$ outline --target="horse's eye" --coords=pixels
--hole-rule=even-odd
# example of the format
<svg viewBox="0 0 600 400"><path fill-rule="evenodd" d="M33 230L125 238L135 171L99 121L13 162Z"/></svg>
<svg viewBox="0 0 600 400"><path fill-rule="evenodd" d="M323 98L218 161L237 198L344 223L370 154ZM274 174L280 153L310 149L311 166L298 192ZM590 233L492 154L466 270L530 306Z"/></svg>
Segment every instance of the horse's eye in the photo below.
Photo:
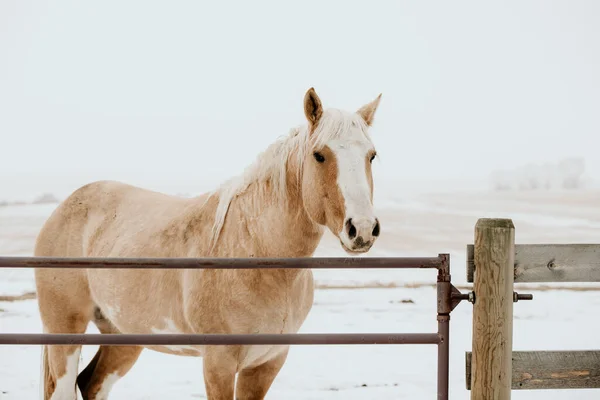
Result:
<svg viewBox="0 0 600 400"><path fill-rule="evenodd" d="M325 160L324 156L318 152L314 152L313 155L316 161L320 163L323 163Z"/></svg>
<svg viewBox="0 0 600 400"><path fill-rule="evenodd" d="M370 161L372 163L376 156L376 153L375 153L371 156Z"/></svg>

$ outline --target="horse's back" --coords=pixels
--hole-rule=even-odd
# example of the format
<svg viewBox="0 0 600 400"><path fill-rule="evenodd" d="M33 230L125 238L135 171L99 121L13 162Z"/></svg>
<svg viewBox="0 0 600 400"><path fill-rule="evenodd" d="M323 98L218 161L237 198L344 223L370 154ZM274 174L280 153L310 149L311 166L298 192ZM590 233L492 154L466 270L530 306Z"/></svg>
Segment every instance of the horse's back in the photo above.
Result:
<svg viewBox="0 0 600 400"><path fill-rule="evenodd" d="M97 181L79 188L60 204L43 226L36 241L35 256L77 257L94 256L128 256L115 250L115 245L120 241L125 242L141 231L147 232L161 228L161 223L166 224L184 204L188 200L171 196L115 181Z"/></svg>
<svg viewBox="0 0 600 400"><path fill-rule="evenodd" d="M85 194L94 188L94 184L90 184L78 189L62 202L58 206L44 224L37 237L34 252L34 256L57 257L78 257L82 256L83 246L82 233L88 214L88 207Z"/></svg>
<svg viewBox="0 0 600 400"><path fill-rule="evenodd" d="M116 245L119 237L123 239L123 230L136 225L125 222L134 219L146 214L140 210L154 203L161 203L159 197L171 197L115 181L98 181L80 187L59 204L40 230L35 243L34 255L40 257L69 257L110 256ZM84 269L37 269L35 273L39 291L39 284L58 287L85 283L87 274ZM136 207L141 209L136 213Z"/></svg>

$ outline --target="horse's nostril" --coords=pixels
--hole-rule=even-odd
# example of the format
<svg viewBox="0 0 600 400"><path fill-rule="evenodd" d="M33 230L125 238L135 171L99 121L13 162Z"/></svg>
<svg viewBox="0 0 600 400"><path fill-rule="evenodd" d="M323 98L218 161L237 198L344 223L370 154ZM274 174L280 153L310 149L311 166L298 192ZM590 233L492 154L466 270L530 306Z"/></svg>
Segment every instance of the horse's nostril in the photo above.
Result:
<svg viewBox="0 0 600 400"><path fill-rule="evenodd" d="M380 225L378 220L376 220L376 222L375 227L374 227L372 232L372 236L377 237L379 236L380 232Z"/></svg>
<svg viewBox="0 0 600 400"><path fill-rule="evenodd" d="M357 232L356 227L352 224L352 220L350 217L346 222L346 226L347 232L349 239L354 239L356 236Z"/></svg>
<svg viewBox="0 0 600 400"><path fill-rule="evenodd" d="M356 228L352 225L349 230L349 238L352 239L356 237Z"/></svg>

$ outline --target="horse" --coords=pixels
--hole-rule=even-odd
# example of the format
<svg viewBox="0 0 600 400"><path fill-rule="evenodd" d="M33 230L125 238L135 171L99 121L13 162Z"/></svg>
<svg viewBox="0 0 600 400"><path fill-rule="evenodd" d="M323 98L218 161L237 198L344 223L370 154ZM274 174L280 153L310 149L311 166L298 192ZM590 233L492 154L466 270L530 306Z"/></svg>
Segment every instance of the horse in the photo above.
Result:
<svg viewBox="0 0 600 400"><path fill-rule="evenodd" d="M335 235L346 252L352 255L369 252L380 233L380 223L374 213L372 163L377 154L369 133L382 95L354 111L324 107L313 87L304 94L303 104L306 121L272 143L239 175L224 182L214 190L192 198L172 196L115 181L97 181L78 188L59 204L40 230L35 245L35 256L54 257L281 257L311 257L327 228ZM227 334L297 333L312 307L314 292L313 274L310 269L50 269L37 268L35 274L39 312L45 333L84 333L92 321L102 334L152 333ZM144 348L173 355L202 357L205 388L208 400L258 400L264 398L287 358L289 345L139 346L101 346L89 364L78 374L81 345L43 346L41 391L45 400L76 400L78 387L84 400L106 400L113 385L132 368Z"/></svg>

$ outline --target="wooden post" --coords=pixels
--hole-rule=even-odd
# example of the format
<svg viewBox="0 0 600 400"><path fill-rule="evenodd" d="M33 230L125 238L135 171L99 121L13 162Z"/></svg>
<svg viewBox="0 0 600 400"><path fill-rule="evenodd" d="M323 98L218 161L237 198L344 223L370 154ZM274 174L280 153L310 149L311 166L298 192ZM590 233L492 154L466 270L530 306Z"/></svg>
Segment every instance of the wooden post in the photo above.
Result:
<svg viewBox="0 0 600 400"><path fill-rule="evenodd" d="M474 256L475 269L474 284L475 303L473 309L472 357L471 400L509 400L511 396L512 362L513 298L515 238L513 221L509 219L492 219L484 218L478 220L475 229Z"/></svg>

